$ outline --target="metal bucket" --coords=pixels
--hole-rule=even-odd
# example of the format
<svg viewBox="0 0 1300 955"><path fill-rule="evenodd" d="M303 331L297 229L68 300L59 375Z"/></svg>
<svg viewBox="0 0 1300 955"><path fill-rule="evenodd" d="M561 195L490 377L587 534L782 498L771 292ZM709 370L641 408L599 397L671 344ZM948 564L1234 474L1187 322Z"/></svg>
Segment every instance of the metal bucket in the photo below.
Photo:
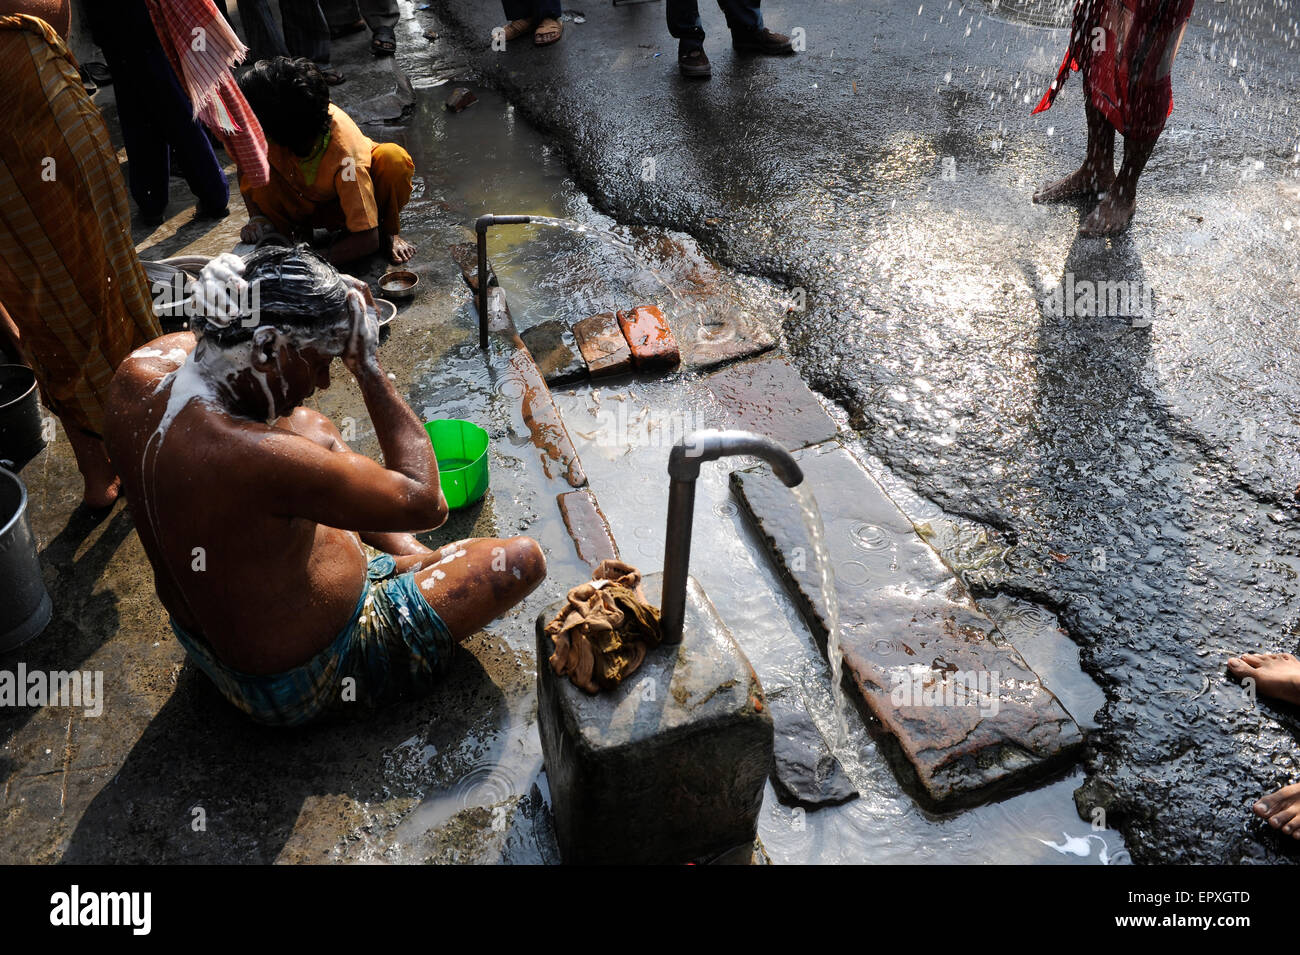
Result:
<svg viewBox="0 0 1300 955"><path fill-rule="evenodd" d="M27 518L27 492L22 482L10 471L0 467L0 653L29 641L39 635L49 623L52 613L52 603L43 581L34 541Z"/></svg>
<svg viewBox="0 0 1300 955"><path fill-rule="evenodd" d="M0 465L17 471L43 449L42 420L35 375L26 365L0 365Z"/></svg>

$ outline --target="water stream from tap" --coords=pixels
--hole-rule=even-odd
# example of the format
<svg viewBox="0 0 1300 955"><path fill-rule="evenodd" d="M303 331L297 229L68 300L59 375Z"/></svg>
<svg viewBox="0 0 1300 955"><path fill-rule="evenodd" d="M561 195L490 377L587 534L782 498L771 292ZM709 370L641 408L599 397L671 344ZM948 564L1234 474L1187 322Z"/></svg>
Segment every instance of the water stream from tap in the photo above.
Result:
<svg viewBox="0 0 1300 955"><path fill-rule="evenodd" d="M835 706L836 738L829 742L833 750L842 746L847 742L848 732L842 683L843 656L841 646L840 612L833 565L825 542L825 532L819 508L813 493L804 483L791 489L798 501L803 521L807 531L822 597L826 612L827 642L827 655L831 670L831 690Z"/></svg>
<svg viewBox="0 0 1300 955"><path fill-rule="evenodd" d="M678 291L655 269L644 260L633 243L610 230L580 222L573 219L534 215L529 215L530 223L562 229L596 239L614 248L636 266L652 275L667 292L677 305L689 311L695 311L696 307L686 302Z"/></svg>

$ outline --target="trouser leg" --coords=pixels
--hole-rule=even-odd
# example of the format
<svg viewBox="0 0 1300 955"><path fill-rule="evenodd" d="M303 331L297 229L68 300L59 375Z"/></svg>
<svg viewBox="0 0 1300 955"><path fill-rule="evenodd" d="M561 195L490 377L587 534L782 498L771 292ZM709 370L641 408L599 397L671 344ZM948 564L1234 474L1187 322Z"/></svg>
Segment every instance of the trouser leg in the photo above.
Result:
<svg viewBox="0 0 1300 955"><path fill-rule="evenodd" d="M330 44L329 27L318 0L279 0L283 24L285 44L291 56L308 58L320 65L328 64L330 60Z"/></svg>
<svg viewBox="0 0 1300 955"><path fill-rule="evenodd" d="M681 50L698 49L702 48L705 34L699 14L697 0L666 0L665 7L668 27L670 35L679 40Z"/></svg>
<svg viewBox="0 0 1300 955"><path fill-rule="evenodd" d="M238 9L253 61L289 55L283 36L270 9L269 0L238 0Z"/></svg>
<svg viewBox="0 0 1300 955"><path fill-rule="evenodd" d="M719 5L725 16L729 29L734 33L752 33L763 29L763 20L760 8L760 0L719 0Z"/></svg>

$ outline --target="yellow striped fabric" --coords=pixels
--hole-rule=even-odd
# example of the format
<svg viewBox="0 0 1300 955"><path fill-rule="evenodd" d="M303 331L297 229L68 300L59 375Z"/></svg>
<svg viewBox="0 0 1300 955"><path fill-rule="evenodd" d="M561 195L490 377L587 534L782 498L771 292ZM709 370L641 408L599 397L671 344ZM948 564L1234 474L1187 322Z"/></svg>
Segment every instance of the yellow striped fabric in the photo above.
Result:
<svg viewBox="0 0 1300 955"><path fill-rule="evenodd" d="M0 300L19 329L23 354L35 371L45 404L67 424L97 434L101 433L108 388L115 369L131 350L161 335L151 304L148 281L132 243L127 193L103 119L84 90L73 57L55 31L38 17L0 16L0 142Z"/></svg>

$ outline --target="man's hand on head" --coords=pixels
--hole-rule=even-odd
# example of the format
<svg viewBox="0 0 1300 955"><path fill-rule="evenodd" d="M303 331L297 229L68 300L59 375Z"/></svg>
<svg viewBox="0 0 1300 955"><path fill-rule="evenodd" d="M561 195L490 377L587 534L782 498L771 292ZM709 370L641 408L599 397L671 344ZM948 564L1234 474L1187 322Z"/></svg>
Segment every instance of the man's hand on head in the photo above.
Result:
<svg viewBox="0 0 1300 955"><path fill-rule="evenodd" d="M380 373L377 355L379 331L378 317L368 285L352 276L343 274L342 279L350 286L348 301L352 314L352 329L348 344L342 356L344 364L353 375L359 379L367 375Z"/></svg>
<svg viewBox="0 0 1300 955"><path fill-rule="evenodd" d="M193 295L200 314L211 324L223 327L232 324L240 317L243 303L247 301L248 284L244 279L245 263L242 257L226 252L212 259L201 270L197 281L193 283Z"/></svg>

